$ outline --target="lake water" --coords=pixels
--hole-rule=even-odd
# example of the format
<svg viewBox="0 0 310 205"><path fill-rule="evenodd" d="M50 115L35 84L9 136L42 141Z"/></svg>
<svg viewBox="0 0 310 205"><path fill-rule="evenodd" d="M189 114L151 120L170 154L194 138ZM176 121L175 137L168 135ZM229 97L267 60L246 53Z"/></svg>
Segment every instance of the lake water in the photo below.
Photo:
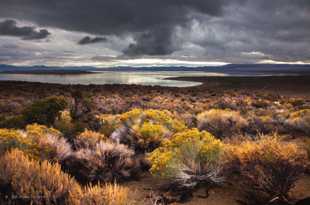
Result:
<svg viewBox="0 0 310 205"><path fill-rule="evenodd" d="M65 84L80 84L84 85L95 84L101 85L106 84L130 84L159 86L174 87L184 87L197 86L202 84L198 82L183 81L171 80L165 78L175 77L198 76L223 76L224 74L217 73L195 72L178 72L174 71L156 72L120 72L106 71L104 72L100 72L88 74L48 74L0 74L0 81L15 81L38 82L46 83Z"/></svg>

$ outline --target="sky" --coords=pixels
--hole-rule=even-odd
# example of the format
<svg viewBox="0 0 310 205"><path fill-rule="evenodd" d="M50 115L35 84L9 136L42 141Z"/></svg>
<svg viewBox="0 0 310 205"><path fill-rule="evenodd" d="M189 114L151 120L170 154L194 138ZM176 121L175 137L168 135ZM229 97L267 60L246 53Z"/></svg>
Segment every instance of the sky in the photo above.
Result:
<svg viewBox="0 0 310 205"><path fill-rule="evenodd" d="M126 66L193 66L224 65L228 63L277 63L310 64L310 0L88 0L0 0L0 64L6 64L26 66L36 65L59 66L88 66L103 67Z"/></svg>

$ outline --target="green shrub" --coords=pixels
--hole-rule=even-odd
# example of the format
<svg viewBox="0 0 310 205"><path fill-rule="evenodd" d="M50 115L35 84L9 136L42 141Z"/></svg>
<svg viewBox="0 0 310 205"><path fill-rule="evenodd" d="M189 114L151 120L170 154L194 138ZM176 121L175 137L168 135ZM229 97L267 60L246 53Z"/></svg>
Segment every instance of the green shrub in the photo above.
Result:
<svg viewBox="0 0 310 205"><path fill-rule="evenodd" d="M64 110L67 105L67 103L64 97L56 96L51 96L53 97L48 97L44 99L35 102L24 110L23 113L23 117L25 121L26 124L30 124L35 123L51 126L55 121L61 110Z"/></svg>
<svg viewBox="0 0 310 205"><path fill-rule="evenodd" d="M17 115L15 116L10 116L6 118L1 119L0 122L0 128L23 128L25 125L25 120L23 116L21 115Z"/></svg>

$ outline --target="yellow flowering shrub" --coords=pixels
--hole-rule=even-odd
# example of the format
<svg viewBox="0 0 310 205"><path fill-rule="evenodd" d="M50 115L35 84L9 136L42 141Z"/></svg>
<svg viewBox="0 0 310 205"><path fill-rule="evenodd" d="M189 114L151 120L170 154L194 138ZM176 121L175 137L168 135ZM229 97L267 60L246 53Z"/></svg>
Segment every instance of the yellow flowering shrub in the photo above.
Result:
<svg viewBox="0 0 310 205"><path fill-rule="evenodd" d="M239 144L231 145L226 146L226 158L232 167L231 169L237 169L242 177L242 184L245 204L265 204L274 198L278 197L281 202L288 200L288 193L304 170L307 158L306 153L295 144L291 142L284 142L277 135L273 136L261 136L258 140L252 141L248 140L244 141Z"/></svg>
<svg viewBox="0 0 310 205"><path fill-rule="evenodd" d="M49 128L45 126L36 124L26 126L26 130L0 129L0 155L13 148L19 149L27 153L35 158L44 160L45 159L55 161L60 161L69 156L72 152L71 145L63 138L61 133L53 128Z"/></svg>
<svg viewBox="0 0 310 205"><path fill-rule="evenodd" d="M176 134L170 139L165 140L160 147L156 149L151 153L149 154L148 158L152 164L151 171L152 174L164 177L173 178L178 178L182 176L184 177L191 172L193 175L198 174L204 175L203 174L216 169L219 165L220 160L223 148L223 145L220 140L216 139L214 136L207 132L201 132L196 129L190 129Z"/></svg>
<svg viewBox="0 0 310 205"><path fill-rule="evenodd" d="M157 147L163 139L168 137L175 133L186 129L186 125L182 121L177 119L172 113L166 110L160 110L150 109L146 110L138 109L133 109L129 111L119 115L103 115L99 116L101 123L102 127L100 132L105 134L107 136L111 136L112 132L115 134L111 137L119 139L130 138L123 141L130 141L130 143L142 150L152 150Z"/></svg>
<svg viewBox="0 0 310 205"><path fill-rule="evenodd" d="M33 143L31 139L27 138L27 136L25 136L23 132L17 130L9 129L0 129L0 153L1 155L10 150L14 148L17 148L29 153L30 154L37 155L39 151L37 146Z"/></svg>
<svg viewBox="0 0 310 205"><path fill-rule="evenodd" d="M53 128L49 128L43 125L33 124L32 125L28 125L26 126L25 135L37 146L39 150L39 154L41 159L46 159L54 161L60 161L69 156L72 152L70 144L63 138L62 133L57 130Z"/></svg>

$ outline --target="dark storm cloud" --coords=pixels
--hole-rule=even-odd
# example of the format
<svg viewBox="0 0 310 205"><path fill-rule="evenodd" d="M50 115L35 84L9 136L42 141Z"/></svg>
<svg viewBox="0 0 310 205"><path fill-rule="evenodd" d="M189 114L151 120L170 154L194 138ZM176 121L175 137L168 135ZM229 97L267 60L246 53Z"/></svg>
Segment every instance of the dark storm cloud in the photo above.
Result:
<svg viewBox="0 0 310 205"><path fill-rule="evenodd" d="M92 44L94 43L105 42L108 40L104 37L92 37L94 38L87 36L83 38L77 43L80 45Z"/></svg>
<svg viewBox="0 0 310 205"><path fill-rule="evenodd" d="M157 28L143 33L135 37L136 43L129 44L129 47L123 51L125 55L131 56L144 55L166 55L171 54L174 50L175 52L176 48L173 44L173 42L171 38L170 39L171 32L172 34L171 28Z"/></svg>
<svg viewBox="0 0 310 205"><path fill-rule="evenodd" d="M90 1L80 0L26 0L5 0L0 2L0 17L12 17L35 22L41 25L62 28L68 30L87 32L92 34L115 35L124 35L129 34L134 35L136 42L124 51L131 55L146 53L150 55L156 54L163 55L172 53L174 49L169 47L173 31L175 26L186 24L189 20L192 12L197 12L213 16L217 16L222 14L224 4L229 4L230 0L156 0L94 0ZM161 28L165 28L162 35ZM151 47L156 46L156 48Z"/></svg>
<svg viewBox="0 0 310 205"><path fill-rule="evenodd" d="M79 31L91 36L109 36L110 49L117 52L121 52L128 57L149 55L156 56L174 56L178 58L188 56L202 59L223 61L239 63L244 62L256 62L262 59L273 59L281 61L301 61L310 59L310 0L191 0L94 0L90 1L76 0L0 0L0 18L11 18L30 21L39 25L58 28L70 31ZM120 39L129 39L119 44L110 42L110 38L116 37ZM89 37L82 41L90 43L95 39ZM74 42L79 41L75 38Z"/></svg>
<svg viewBox="0 0 310 205"><path fill-rule="evenodd" d="M37 29L33 27L27 26L19 27L16 22L17 21L11 20L6 20L1 22L0 23L0 35L9 36L20 37L25 40L43 39L48 37L50 34L46 29L42 29L37 31Z"/></svg>

